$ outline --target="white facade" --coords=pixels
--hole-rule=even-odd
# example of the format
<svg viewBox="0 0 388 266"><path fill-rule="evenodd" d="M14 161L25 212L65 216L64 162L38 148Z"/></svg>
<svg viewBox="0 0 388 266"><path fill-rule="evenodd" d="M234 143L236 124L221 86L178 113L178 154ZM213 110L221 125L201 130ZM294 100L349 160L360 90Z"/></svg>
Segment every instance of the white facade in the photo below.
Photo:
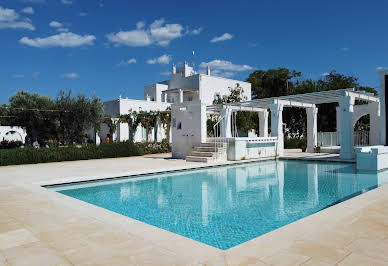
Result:
<svg viewBox="0 0 388 266"><path fill-rule="evenodd" d="M243 95L247 100L251 100L251 84L246 82L219 77L210 75L209 67L206 74L199 74L185 62L183 67L177 69L174 64L172 67L172 74L170 80L160 82L150 85L144 86L144 100L137 100L120 98L116 100L104 102L104 109L106 114L117 117L121 115L127 114L131 111L164 111L174 103L185 103L189 104L199 102L205 105L209 105L213 104L214 99L230 94L230 89L234 88L238 85L243 88ZM145 130L141 125L131 134L128 124L124 123L117 124L117 129L110 138L114 141L125 141L130 139L133 134L133 141L140 142L146 140ZM89 138L93 139L96 143L104 142L106 135L110 133L107 125L102 124L98 136L92 130L88 132ZM158 122L149 137L149 141L162 141L166 136L163 126Z"/></svg>
<svg viewBox="0 0 388 266"><path fill-rule="evenodd" d="M170 105L169 103L150 101L127 99L120 98L116 100L104 102L104 110L106 114L113 116L117 116L127 114L131 111L165 111ZM127 123L120 123L117 125L117 129L111 137L111 140L116 141L125 141L130 140L131 136L130 128ZM166 136L164 128L158 122L157 124L148 137L149 141L162 141ZM109 129L107 125L103 124L102 123L100 131L96 140L93 133L89 131L89 134L97 143L104 142L106 135L109 134ZM133 142L139 142L146 141L147 138L145 130L140 124L134 133L133 131Z"/></svg>
<svg viewBox="0 0 388 266"><path fill-rule="evenodd" d="M196 101L200 100L203 104L211 105L216 98L228 95L230 94L230 89L235 88L238 84L243 90L243 96L245 96L247 101L251 100L251 84L246 82L213 76L210 75L210 69L207 70L207 74L200 74L194 71L195 70L185 62L184 67L176 69L174 65L172 67L172 73L171 80L161 82L151 85L145 86L145 99L147 99L147 95L149 100L158 102L159 101L171 103L178 103Z"/></svg>

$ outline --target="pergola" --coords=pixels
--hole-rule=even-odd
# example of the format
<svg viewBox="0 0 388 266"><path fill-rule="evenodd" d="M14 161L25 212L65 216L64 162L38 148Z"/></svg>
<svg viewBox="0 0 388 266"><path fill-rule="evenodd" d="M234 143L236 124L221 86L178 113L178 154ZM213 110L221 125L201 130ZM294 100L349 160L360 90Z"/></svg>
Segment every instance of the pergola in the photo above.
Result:
<svg viewBox="0 0 388 266"><path fill-rule="evenodd" d="M245 111L258 112L259 116L259 137L264 138L268 137L268 109L271 110L271 137L278 137L278 151L280 155L284 148L284 142L282 113L284 107L297 107L306 109L307 117L307 152L314 152L314 149L317 145L317 116L318 110L317 105L327 103L339 103L339 108L337 108L337 128L339 124L339 131L341 143L341 148L340 157L344 159L351 159L354 157L353 136L354 125L353 121L355 117L354 110L360 105L355 105L355 100L360 100L367 103L367 108L361 108L370 114L370 145L376 145L380 144L379 129L380 103L379 98L370 93L362 91L356 91L353 89L343 89L341 90L336 90L316 92L301 94L258 99L244 102L238 102L209 106L207 111L219 112L223 120L221 133L222 137L232 137L231 130L231 116L233 111Z"/></svg>

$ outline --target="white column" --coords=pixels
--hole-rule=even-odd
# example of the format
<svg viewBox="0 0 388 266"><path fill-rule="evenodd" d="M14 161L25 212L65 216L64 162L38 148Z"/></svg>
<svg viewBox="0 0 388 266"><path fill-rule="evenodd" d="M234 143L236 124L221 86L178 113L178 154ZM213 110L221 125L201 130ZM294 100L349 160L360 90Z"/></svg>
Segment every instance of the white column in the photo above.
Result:
<svg viewBox="0 0 388 266"><path fill-rule="evenodd" d="M183 91L181 88L179 91L179 102L182 103L183 103Z"/></svg>
<svg viewBox="0 0 388 266"><path fill-rule="evenodd" d="M311 153L314 152L314 149L317 145L317 120L318 108L316 107L308 107L307 109L306 107L307 121L307 152Z"/></svg>
<svg viewBox="0 0 388 266"><path fill-rule="evenodd" d="M341 124L340 117L340 108L338 105L336 108L336 124L337 138L340 139L340 127L341 129L340 122ZM339 142L338 144L340 144Z"/></svg>
<svg viewBox="0 0 388 266"><path fill-rule="evenodd" d="M259 118L259 137L268 137L268 111L266 110L264 111L262 111L258 112Z"/></svg>
<svg viewBox="0 0 388 266"><path fill-rule="evenodd" d="M373 102L369 102L371 103L368 103L368 107L370 118L370 124L369 141L369 145L379 145L380 143L380 103Z"/></svg>
<svg viewBox="0 0 388 266"><path fill-rule="evenodd" d="M164 101L166 104L168 100L167 99L167 93L163 93Z"/></svg>
<svg viewBox="0 0 388 266"><path fill-rule="evenodd" d="M96 145L100 145L101 143L101 139L97 131L95 134L95 143Z"/></svg>
<svg viewBox="0 0 388 266"><path fill-rule="evenodd" d="M341 122L340 129L340 138L341 146L340 157L343 159L352 159L354 156L354 143L353 134L354 130L352 121L355 98L350 96L345 96L340 99L339 103L340 117Z"/></svg>
<svg viewBox="0 0 388 266"><path fill-rule="evenodd" d="M380 122L380 144L383 145L387 145L386 140L386 135L388 132L386 132L386 104L385 100L386 96L385 96L387 92L386 89L388 89L388 78L388 70L384 70L379 72L380 86L380 90L379 94L380 102L381 117Z"/></svg>
<svg viewBox="0 0 388 266"><path fill-rule="evenodd" d="M271 115L271 136L274 137L278 137L277 150L277 155L283 155L284 147L284 143L283 124L282 117L283 105L276 103L274 103L270 105Z"/></svg>
<svg viewBox="0 0 388 266"><path fill-rule="evenodd" d="M221 137L231 138L232 137L231 130L231 120L232 110L225 108L221 110L220 114L223 119L221 123Z"/></svg>

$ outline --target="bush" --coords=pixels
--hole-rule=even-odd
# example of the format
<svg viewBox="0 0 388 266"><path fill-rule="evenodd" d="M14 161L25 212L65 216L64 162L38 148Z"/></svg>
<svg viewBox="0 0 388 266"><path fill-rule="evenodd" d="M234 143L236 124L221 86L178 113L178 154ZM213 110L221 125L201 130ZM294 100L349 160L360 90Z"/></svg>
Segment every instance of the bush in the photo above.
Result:
<svg viewBox="0 0 388 266"><path fill-rule="evenodd" d="M0 149L9 149L21 147L24 144L20 141L10 141L4 140L0 142Z"/></svg>
<svg viewBox="0 0 388 266"><path fill-rule="evenodd" d="M289 139L285 139L284 144L284 148L287 149L293 149L302 148L302 146L306 147L307 145L307 139L305 138L287 138Z"/></svg>
<svg viewBox="0 0 388 266"><path fill-rule="evenodd" d="M29 147L16 149L0 150L0 166L12 165L29 164L67 161L84 160L93 159L112 158L137 156L154 153L162 153L171 151L171 148L168 142L165 141L157 143L139 143L125 142L96 145L86 145L78 147L60 147L38 148Z"/></svg>

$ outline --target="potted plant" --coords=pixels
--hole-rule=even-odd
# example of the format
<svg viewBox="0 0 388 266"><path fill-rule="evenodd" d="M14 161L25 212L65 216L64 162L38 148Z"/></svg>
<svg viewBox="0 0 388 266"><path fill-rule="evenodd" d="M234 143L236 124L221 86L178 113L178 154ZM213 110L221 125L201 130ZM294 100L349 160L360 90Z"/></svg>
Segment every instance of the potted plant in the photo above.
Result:
<svg viewBox="0 0 388 266"><path fill-rule="evenodd" d="M301 150L302 148L302 152L305 152L307 147L307 144L305 138L303 138L299 141L299 145L298 145Z"/></svg>

